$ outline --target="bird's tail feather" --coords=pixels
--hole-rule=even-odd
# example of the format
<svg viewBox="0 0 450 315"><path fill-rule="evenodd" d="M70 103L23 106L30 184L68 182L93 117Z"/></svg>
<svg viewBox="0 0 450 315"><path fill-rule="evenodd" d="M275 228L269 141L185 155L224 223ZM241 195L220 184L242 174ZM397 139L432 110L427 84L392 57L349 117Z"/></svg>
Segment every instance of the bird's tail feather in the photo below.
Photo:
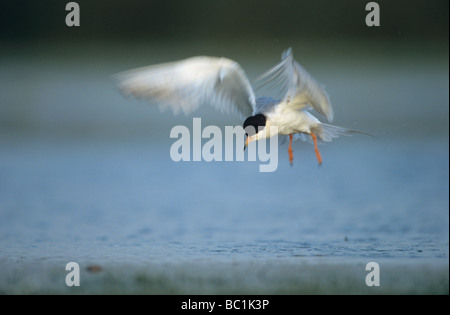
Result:
<svg viewBox="0 0 450 315"><path fill-rule="evenodd" d="M331 142L335 138L337 138L342 135L346 136L350 136L354 134L354 133L358 133L370 136L375 138L374 136L368 133L357 130L349 129L333 125L321 123L320 124L312 127L311 132L315 134L320 142ZM293 140L295 141L299 139L308 142L313 143L311 136L305 133L294 133L293 136ZM281 144L285 144L290 137L283 135L280 140Z"/></svg>
<svg viewBox="0 0 450 315"><path fill-rule="evenodd" d="M321 123L318 127L314 128L313 128L312 132L316 133L317 136L323 141L328 142L332 141L332 139L336 138L342 135L349 136L350 136L355 133L358 133L367 135L373 137L373 136L367 133L357 130L349 129L333 125Z"/></svg>

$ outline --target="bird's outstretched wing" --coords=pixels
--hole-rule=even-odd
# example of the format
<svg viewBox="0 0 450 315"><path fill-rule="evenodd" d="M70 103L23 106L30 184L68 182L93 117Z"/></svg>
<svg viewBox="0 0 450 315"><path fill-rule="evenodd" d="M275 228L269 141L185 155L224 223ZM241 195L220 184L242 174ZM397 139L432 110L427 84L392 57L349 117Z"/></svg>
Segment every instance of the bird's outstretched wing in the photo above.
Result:
<svg viewBox="0 0 450 315"><path fill-rule="evenodd" d="M251 114L255 105L255 96L249 80L238 63L229 59L212 57L193 57L184 60L136 69L121 73L115 76L118 81L118 86L125 94L149 100L159 105L163 109L168 107L176 114L182 112L189 114L203 104L208 104L223 112L232 113L238 113L246 117Z"/></svg>
<svg viewBox="0 0 450 315"><path fill-rule="evenodd" d="M261 82L260 87L267 85L271 87L276 88L284 93L283 103L293 109L304 109L312 106L316 111L326 117L329 121L333 121L333 109L326 91L324 87L313 78L299 63L294 60L291 47L289 49L283 52L281 62L260 76L257 80Z"/></svg>

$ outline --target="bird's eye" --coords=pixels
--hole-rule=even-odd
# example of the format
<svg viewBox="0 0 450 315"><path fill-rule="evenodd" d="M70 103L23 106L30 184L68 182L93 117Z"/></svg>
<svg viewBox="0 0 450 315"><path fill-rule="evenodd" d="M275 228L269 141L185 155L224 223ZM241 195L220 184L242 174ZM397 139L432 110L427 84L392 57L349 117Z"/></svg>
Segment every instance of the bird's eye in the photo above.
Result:
<svg viewBox="0 0 450 315"><path fill-rule="evenodd" d="M255 126L253 125L249 125L244 128L244 129L247 136L248 137L255 135L257 133L256 130Z"/></svg>

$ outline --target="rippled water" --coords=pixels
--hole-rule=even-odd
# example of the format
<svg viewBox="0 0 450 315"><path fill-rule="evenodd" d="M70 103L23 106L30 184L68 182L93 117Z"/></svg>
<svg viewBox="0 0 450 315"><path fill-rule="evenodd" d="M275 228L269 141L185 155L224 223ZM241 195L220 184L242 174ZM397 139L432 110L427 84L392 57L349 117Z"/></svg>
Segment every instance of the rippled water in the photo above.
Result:
<svg viewBox="0 0 450 315"><path fill-rule="evenodd" d="M1 232L3 260L76 257L80 260L97 261L174 261L196 258L239 259L281 257L416 258L448 258L448 146L438 141L422 142L419 151L416 143L404 139L386 140L358 139L354 137L321 147L325 162L321 167L317 166L311 145L302 142L295 146L295 167L289 167L286 150L280 152L279 169L273 174L258 173L258 162L172 162L165 143L140 142L121 144L48 142L41 140L3 143L1 153L2 178L1 203L2 209Z"/></svg>

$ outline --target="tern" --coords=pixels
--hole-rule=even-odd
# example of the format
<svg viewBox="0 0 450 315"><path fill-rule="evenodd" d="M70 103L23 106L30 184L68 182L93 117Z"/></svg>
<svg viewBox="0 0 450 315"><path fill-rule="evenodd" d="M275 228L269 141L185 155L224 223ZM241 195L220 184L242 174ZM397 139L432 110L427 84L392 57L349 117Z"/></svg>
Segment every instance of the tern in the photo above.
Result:
<svg viewBox="0 0 450 315"><path fill-rule="evenodd" d="M244 150L251 142L279 135L289 136L289 160L292 167L293 160L292 140L299 138L306 140L310 137L313 143L318 165L322 164L322 158L318 148L318 140L329 142L334 138L343 135L347 136L358 131L323 123L309 112L313 109L332 123L334 113L329 97L323 85L319 83L294 59L292 49L290 48L282 53L282 61L257 78L258 88L265 86L277 90L275 95L283 95L281 99L266 96L257 98L250 82L244 71L238 63L227 58L201 56L193 57L179 61L149 66L120 73L115 76L118 81L118 87L126 95L130 95L140 99L147 99L159 105L161 109L169 108L176 114L183 112L187 115L207 103L222 112L235 113L246 119L243 124L246 134ZM276 126L277 133L269 132L269 126Z"/></svg>

